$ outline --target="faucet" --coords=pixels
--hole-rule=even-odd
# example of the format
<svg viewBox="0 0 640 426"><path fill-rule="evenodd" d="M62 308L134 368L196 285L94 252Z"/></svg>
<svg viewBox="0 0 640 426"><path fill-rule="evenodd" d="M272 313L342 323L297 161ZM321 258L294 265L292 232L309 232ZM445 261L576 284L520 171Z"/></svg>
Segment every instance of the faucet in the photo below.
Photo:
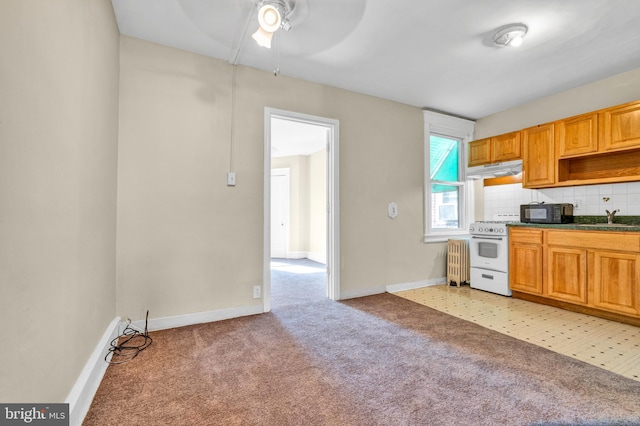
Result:
<svg viewBox="0 0 640 426"><path fill-rule="evenodd" d="M621 210L617 209L610 212L609 210L604 210L606 211L607 219L608 224L613 224L613 220L615 216L616 213L620 211Z"/></svg>

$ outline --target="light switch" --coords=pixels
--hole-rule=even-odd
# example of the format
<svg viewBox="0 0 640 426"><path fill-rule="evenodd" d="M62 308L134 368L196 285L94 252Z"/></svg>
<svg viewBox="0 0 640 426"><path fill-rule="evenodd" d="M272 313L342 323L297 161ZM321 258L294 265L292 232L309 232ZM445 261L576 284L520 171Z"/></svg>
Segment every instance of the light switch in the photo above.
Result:
<svg viewBox="0 0 640 426"><path fill-rule="evenodd" d="M227 175L227 186L235 186L236 184L236 176L235 172L228 172Z"/></svg>
<svg viewBox="0 0 640 426"><path fill-rule="evenodd" d="M388 214L390 218L394 219L396 218L398 214L398 210L397 205L395 202L391 202L388 206Z"/></svg>

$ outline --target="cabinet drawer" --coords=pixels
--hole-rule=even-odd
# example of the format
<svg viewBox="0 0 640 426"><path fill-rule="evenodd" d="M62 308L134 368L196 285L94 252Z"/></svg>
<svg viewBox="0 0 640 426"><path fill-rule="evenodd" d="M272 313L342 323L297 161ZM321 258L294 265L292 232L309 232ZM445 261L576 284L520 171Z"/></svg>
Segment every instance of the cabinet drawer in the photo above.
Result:
<svg viewBox="0 0 640 426"><path fill-rule="evenodd" d="M524 229L510 228L510 241L514 243L543 244L543 231L538 229Z"/></svg>
<svg viewBox="0 0 640 426"><path fill-rule="evenodd" d="M640 251L640 235L636 234L629 234L614 232L575 231L568 230L563 231L547 230L547 241L548 245L565 246L623 251L630 251L635 252Z"/></svg>

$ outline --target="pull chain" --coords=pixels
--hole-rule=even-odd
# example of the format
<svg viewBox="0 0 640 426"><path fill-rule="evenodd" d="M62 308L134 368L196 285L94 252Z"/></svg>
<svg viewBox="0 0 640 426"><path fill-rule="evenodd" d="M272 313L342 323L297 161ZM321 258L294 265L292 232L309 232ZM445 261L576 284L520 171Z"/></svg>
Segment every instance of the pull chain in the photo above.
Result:
<svg viewBox="0 0 640 426"><path fill-rule="evenodd" d="M279 63L279 39L278 32L277 30L274 34L274 38L276 54L276 65L273 72L276 77L278 76L280 72Z"/></svg>

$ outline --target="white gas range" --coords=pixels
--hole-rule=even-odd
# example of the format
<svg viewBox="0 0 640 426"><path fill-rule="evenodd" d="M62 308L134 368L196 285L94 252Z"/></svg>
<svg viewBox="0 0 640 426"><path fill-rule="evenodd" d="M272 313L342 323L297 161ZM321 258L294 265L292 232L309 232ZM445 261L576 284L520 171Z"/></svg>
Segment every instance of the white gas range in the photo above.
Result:
<svg viewBox="0 0 640 426"><path fill-rule="evenodd" d="M509 285L509 247L507 223L519 222L519 215L497 215L493 221L474 222L470 226L470 287L507 296L512 295Z"/></svg>

